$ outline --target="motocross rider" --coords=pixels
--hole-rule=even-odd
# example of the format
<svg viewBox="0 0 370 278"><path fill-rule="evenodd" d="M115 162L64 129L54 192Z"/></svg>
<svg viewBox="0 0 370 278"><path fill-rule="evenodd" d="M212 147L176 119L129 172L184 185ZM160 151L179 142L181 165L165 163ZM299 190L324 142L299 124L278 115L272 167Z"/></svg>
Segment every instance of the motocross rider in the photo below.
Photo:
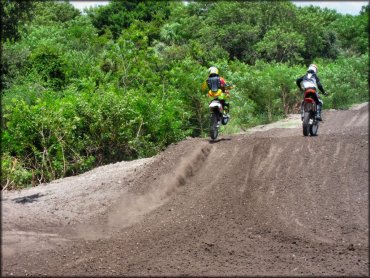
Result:
<svg viewBox="0 0 370 278"><path fill-rule="evenodd" d="M296 80L296 84L300 89L305 91L310 89L315 91L315 95L316 95L315 101L317 106L317 113L316 118L318 121L322 121L321 114L323 102L320 98L319 94L317 89L318 89L326 96L327 94L324 89L317 75L318 67L314 64L310 64L306 73L306 74ZM301 108L301 114L303 120L304 111L303 107L304 101L302 101ZM309 85L304 85L307 84Z"/></svg>
<svg viewBox="0 0 370 278"><path fill-rule="evenodd" d="M203 90L207 89L204 87L208 86L209 91L208 92L208 97L215 99L217 98L220 102L226 114L227 115L224 116L229 117L229 113L230 107L229 103L226 101L228 100L230 96L229 91L226 90L232 88L232 86L227 84L225 79L224 78L219 76L219 69L213 66L208 69L208 73L209 75L207 80L203 83L202 88Z"/></svg>

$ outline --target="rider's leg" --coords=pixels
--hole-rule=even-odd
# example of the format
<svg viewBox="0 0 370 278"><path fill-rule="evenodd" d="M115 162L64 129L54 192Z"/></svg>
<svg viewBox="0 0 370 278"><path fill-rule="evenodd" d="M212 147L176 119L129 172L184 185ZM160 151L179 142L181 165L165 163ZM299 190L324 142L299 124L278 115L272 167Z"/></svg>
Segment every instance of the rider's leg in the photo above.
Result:
<svg viewBox="0 0 370 278"><path fill-rule="evenodd" d="M224 106L224 107L226 114L229 114L230 108L230 104L229 103L225 101Z"/></svg>
<svg viewBox="0 0 370 278"><path fill-rule="evenodd" d="M219 99L220 102L222 106L222 109L225 110L225 100L223 99Z"/></svg>
<svg viewBox="0 0 370 278"><path fill-rule="evenodd" d="M317 111L316 118L318 121L322 121L321 113L323 104L323 101L320 99L318 99L317 106Z"/></svg>

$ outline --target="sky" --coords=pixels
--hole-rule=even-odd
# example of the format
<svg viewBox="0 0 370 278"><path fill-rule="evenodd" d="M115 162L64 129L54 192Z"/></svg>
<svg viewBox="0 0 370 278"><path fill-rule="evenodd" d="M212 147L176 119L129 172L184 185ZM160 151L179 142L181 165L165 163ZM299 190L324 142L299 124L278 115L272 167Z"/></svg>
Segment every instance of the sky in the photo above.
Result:
<svg viewBox="0 0 370 278"><path fill-rule="evenodd" d="M108 1L69 1L74 7L82 11L83 11L84 8L97 6L104 5L108 4L110 2Z"/></svg>
<svg viewBox="0 0 370 278"><path fill-rule="evenodd" d="M361 7L367 5L369 1L292 1L295 5L301 7L306 6L313 5L317 6L321 8L327 8L336 10L339 13L343 14L358 15L361 10Z"/></svg>
<svg viewBox="0 0 370 278"><path fill-rule="evenodd" d="M294 4L301 7L304 6L314 5L323 8L327 8L336 10L339 13L343 14L358 15L361 10L361 7L369 3L367 1L293 1ZM105 5L109 3L109 1L70 1L71 4L82 11L86 7L92 7L101 5Z"/></svg>

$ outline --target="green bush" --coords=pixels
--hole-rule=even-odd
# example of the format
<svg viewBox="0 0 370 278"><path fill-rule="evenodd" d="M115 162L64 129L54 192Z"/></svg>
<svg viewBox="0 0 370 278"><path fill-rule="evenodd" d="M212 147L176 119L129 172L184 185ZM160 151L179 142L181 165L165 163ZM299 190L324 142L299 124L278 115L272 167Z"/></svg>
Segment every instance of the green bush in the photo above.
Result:
<svg viewBox="0 0 370 278"><path fill-rule="evenodd" d="M368 54L357 57L341 58L332 63L326 64L322 60L322 72L320 76L324 83L329 94L329 96L323 99L325 108L342 109L348 108L353 104L369 101L368 82L368 70L367 66L368 60Z"/></svg>
<svg viewBox="0 0 370 278"><path fill-rule="evenodd" d="M31 185L33 182L33 174L31 170L27 169L22 165L22 161L15 157L10 155L9 153L3 153L1 161L1 184L3 189L19 189L27 185Z"/></svg>

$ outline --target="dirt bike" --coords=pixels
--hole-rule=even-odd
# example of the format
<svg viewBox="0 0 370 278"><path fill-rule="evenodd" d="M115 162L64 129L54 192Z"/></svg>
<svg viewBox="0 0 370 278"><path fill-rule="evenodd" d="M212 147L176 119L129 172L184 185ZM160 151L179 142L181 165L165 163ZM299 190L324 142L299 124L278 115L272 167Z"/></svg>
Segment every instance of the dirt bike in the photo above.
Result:
<svg viewBox="0 0 370 278"><path fill-rule="evenodd" d="M211 139L215 140L217 138L218 134L218 130L220 126L220 124L225 125L228 123L229 117L225 115L225 112L219 99L216 98L211 101L209 105L210 111L211 112L210 119L210 135Z"/></svg>
<svg viewBox="0 0 370 278"><path fill-rule="evenodd" d="M221 124L226 125L229 121L229 116L222 105L222 100L218 98L222 93L221 89L217 89L219 90L217 92L213 92L209 91L207 96L213 97L213 99L209 104L209 109L211 113L210 118L210 123L209 134L211 138L211 139L215 140L217 138L218 134L218 130ZM224 91L225 89L224 94L229 95L228 89L229 90L234 89L236 85L229 84L225 84ZM223 95L222 99L226 98ZM226 103L223 100L224 104Z"/></svg>
<svg viewBox="0 0 370 278"><path fill-rule="evenodd" d="M309 133L311 136L316 136L318 131L319 126L319 122L316 118L317 112L317 105L315 101L316 95L316 94L315 90L306 90L304 94L303 111L304 112L303 117L303 121L302 125L303 129L303 135L308 137Z"/></svg>
<svg viewBox="0 0 370 278"><path fill-rule="evenodd" d="M215 140L217 138L219 130L220 124L225 125L229 122L229 117L225 111L220 100L216 97L211 101L209 105L210 111L210 135L211 139ZM236 85L226 84L224 89L228 90L233 89Z"/></svg>

